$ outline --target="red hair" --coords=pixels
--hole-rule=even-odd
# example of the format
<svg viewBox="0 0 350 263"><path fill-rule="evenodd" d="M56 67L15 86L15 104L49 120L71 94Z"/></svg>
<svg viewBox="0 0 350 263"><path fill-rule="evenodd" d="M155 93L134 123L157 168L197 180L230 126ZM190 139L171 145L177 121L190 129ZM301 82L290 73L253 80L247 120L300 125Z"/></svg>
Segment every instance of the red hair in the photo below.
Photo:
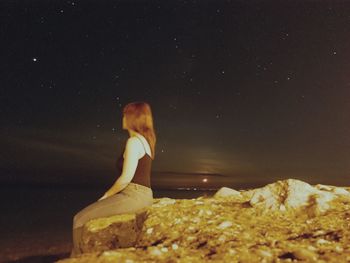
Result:
<svg viewBox="0 0 350 263"><path fill-rule="evenodd" d="M123 109L123 115L125 116L126 126L127 128L132 130L144 136L148 142L150 146L152 153L152 159L154 159L155 153L156 136L154 129L152 113L151 108L149 104L145 102L133 102L126 105Z"/></svg>

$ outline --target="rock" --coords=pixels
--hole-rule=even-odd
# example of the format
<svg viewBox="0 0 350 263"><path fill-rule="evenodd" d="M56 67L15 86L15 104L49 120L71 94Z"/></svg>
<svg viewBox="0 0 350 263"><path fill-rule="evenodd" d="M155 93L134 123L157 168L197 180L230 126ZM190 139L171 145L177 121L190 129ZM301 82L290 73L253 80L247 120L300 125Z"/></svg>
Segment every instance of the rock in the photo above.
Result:
<svg viewBox="0 0 350 263"><path fill-rule="evenodd" d="M232 226L232 222L229 221L225 221L221 223L217 228L222 229L224 229L228 227Z"/></svg>
<svg viewBox="0 0 350 263"><path fill-rule="evenodd" d="M302 248L295 250L293 253L297 259L302 260L306 260L308 262L317 262L317 257L316 253L310 250L303 248Z"/></svg>
<svg viewBox="0 0 350 263"><path fill-rule="evenodd" d="M281 203L283 203L282 199L285 194L285 192L283 188L283 185L278 182L276 183L270 184L264 187L260 188L257 189L253 191L253 194L249 202L252 206L261 205L259 206L264 206L265 209L271 209L275 210L279 209Z"/></svg>
<svg viewBox="0 0 350 263"><path fill-rule="evenodd" d="M147 210L144 209L132 214L123 214L102 218L95 219L91 220L84 225L80 244L82 252L85 253L96 252L109 250L117 248L122 248L131 247L135 245L143 224L147 215Z"/></svg>
<svg viewBox="0 0 350 263"><path fill-rule="evenodd" d="M315 197L315 204L320 211L324 211L329 208L327 203L337 197L332 193L321 191L304 182L297 180L290 179L286 181L287 185L286 190L287 188L286 198L284 203L287 208L298 208L305 205L308 205L313 197Z"/></svg>
<svg viewBox="0 0 350 263"><path fill-rule="evenodd" d="M219 197L236 196L240 196L240 192L235 190L231 188L226 187L222 187L215 193L214 197Z"/></svg>
<svg viewBox="0 0 350 263"><path fill-rule="evenodd" d="M251 198L249 202L252 206L258 206L263 207L266 211L273 210L287 211L292 209L296 210L307 206L310 215L317 215L325 212L330 208L329 203L340 195L350 196L350 193L346 190L342 188L330 187L325 188L324 186L318 184L318 187L314 187L302 181L294 179L287 179L289 180L278 181L261 188L256 189L251 191Z"/></svg>
<svg viewBox="0 0 350 263"><path fill-rule="evenodd" d="M344 195L349 196L350 194L350 192L345 188L341 187L337 187L329 185L326 185L318 184L314 186L316 187L315 188L319 190L331 192L337 195Z"/></svg>
<svg viewBox="0 0 350 263"><path fill-rule="evenodd" d="M99 219L86 226L89 233L84 239L89 245L85 251L90 251L78 257L57 261L61 263L116 262L142 263L153 262L185 263L190 262L288 262L299 260L305 262L344 262L350 258L350 199L346 188L339 188L346 191L338 190L334 187L313 186L298 180L289 179L282 181L278 181L261 188L242 191L238 194L224 196L202 197L190 199L155 198L152 206L147 208L147 214L135 242L131 242L128 238L133 239L136 218L131 215L125 216L123 220L121 215L107 219ZM122 227L116 222L123 222L126 231L116 231ZM125 238L125 246L131 247L122 247L119 236ZM116 248L115 240L120 240ZM297 209L301 213L294 213ZM101 252L92 252L97 250Z"/></svg>

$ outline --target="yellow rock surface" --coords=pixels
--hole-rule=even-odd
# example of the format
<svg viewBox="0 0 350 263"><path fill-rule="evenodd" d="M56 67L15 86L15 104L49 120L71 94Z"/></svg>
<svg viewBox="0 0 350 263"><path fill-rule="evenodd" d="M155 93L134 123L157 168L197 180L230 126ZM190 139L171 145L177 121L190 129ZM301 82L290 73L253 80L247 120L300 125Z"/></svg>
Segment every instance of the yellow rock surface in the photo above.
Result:
<svg viewBox="0 0 350 263"><path fill-rule="evenodd" d="M315 208L319 203L310 197L305 205L305 196L301 196L303 205L281 208L288 196L279 199L274 196L273 206L259 205L257 201L253 206L250 201L259 189L243 191L238 195L234 190L232 197L225 192L225 196L207 197L201 197L193 199L180 199L162 198L154 199L154 204L147 211L148 216L142 227L141 233L135 246L130 248L123 248L96 253L83 254L79 257L57 261L61 263L86 262L220 262L332 262L337 263L350 261L350 199L348 193L349 188L343 188L334 193L334 189L322 189L311 186L313 189L306 187L313 197L313 190L322 191L333 193L334 197L327 201L327 209L316 213ZM281 187L280 182L277 190L273 189L270 193L288 193L288 189ZM260 202L265 202L263 197ZM293 180L287 183L292 184Z"/></svg>

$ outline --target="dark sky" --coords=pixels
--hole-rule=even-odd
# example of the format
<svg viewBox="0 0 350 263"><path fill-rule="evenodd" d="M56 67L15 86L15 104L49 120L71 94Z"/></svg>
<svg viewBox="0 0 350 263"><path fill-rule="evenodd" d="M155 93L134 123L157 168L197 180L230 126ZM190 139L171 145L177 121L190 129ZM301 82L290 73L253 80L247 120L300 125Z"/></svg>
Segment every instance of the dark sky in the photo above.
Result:
<svg viewBox="0 0 350 263"><path fill-rule="evenodd" d="M176 172L163 175L163 180L176 180L181 185L188 184L189 174L176 177L176 173L193 173L190 180L200 178L194 173L211 173L224 175L225 183L273 182L278 179L295 178L309 182L349 185L350 173L350 2L344 1L163 1L0 1L0 23L1 147L1 181L6 182L55 182L70 183L112 182L116 176L115 163L129 134L121 128L121 110L124 105L133 101L145 101L151 104L158 141L153 172ZM220 175L210 180L220 182Z"/></svg>

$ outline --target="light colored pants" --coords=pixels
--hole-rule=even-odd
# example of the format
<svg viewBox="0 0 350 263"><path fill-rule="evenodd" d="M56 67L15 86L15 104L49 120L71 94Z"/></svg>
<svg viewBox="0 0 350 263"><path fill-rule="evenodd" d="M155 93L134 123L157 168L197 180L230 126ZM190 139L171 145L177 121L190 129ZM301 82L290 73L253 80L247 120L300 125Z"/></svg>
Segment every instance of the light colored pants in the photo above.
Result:
<svg viewBox="0 0 350 263"><path fill-rule="evenodd" d="M129 213L133 213L141 209L153 204L153 192L151 188L141 185L130 182L122 191L109 197L99 201L94 202L80 211L74 216L73 223L73 249L70 256L73 256L81 253L79 246L80 239L83 226L89 220L102 217L106 217L119 214Z"/></svg>

